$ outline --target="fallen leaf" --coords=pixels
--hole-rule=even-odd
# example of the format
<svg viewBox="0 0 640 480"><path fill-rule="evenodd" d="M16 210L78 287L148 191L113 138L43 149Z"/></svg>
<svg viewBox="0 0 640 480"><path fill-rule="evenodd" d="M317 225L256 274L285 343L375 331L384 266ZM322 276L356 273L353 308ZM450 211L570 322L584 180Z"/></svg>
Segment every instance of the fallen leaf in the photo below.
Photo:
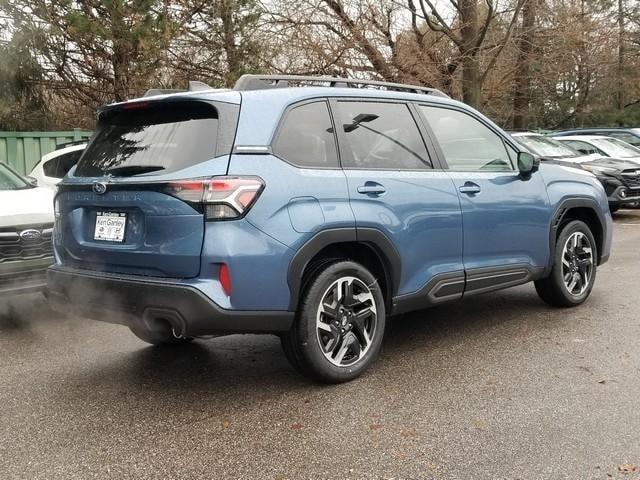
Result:
<svg viewBox="0 0 640 480"><path fill-rule="evenodd" d="M479 419L475 421L474 420L474 424L475 428L480 429L486 429L487 427L487 423L485 420Z"/></svg>
<svg viewBox="0 0 640 480"><path fill-rule="evenodd" d="M602 384L605 384L606 382L606 380L602 379L604 380L600 380L596 383Z"/></svg>
<svg viewBox="0 0 640 480"><path fill-rule="evenodd" d="M637 469L636 465L632 464L621 464L619 465L618 466L618 470L623 473L632 473L637 471Z"/></svg>
<svg viewBox="0 0 640 480"><path fill-rule="evenodd" d="M226 429L230 427L231 422L228 420L223 420L222 423L222 427Z"/></svg>
<svg viewBox="0 0 640 480"><path fill-rule="evenodd" d="M380 424L372 424L368 427L372 430L378 430L382 428L382 425Z"/></svg>
<svg viewBox="0 0 640 480"><path fill-rule="evenodd" d="M400 434L404 437L415 437L417 434L416 430L413 428L406 428L408 429L403 429Z"/></svg>
<svg viewBox="0 0 640 480"><path fill-rule="evenodd" d="M295 423L291 425L291 429L297 431L302 429L303 427L303 425L299 423Z"/></svg>

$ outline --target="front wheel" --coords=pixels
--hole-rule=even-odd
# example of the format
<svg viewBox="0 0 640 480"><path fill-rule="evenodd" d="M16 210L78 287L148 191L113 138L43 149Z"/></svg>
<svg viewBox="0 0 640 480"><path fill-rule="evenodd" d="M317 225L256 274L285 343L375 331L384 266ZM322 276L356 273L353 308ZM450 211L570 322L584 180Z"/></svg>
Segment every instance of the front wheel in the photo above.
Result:
<svg viewBox="0 0 640 480"><path fill-rule="evenodd" d="M364 372L376 358L380 350L385 327L386 312L383 295L375 278L364 266L352 261L338 261L322 268L311 281L304 295L293 328L282 337L283 348L290 362L302 373L324 382L331 383L345 382L355 378Z"/></svg>
<svg viewBox="0 0 640 480"><path fill-rule="evenodd" d="M582 304L590 294L595 282L597 266L597 249L595 240L589 227L583 221L575 220L566 224L562 229L556 241L554 264L550 276L535 282L535 286L538 294L548 304L558 307L572 307Z"/></svg>

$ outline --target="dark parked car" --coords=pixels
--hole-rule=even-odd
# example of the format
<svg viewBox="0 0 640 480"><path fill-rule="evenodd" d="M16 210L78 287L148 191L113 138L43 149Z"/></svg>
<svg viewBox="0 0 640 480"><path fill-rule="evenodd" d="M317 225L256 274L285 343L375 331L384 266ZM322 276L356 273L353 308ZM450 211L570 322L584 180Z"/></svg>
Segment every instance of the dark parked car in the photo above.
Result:
<svg viewBox="0 0 640 480"><path fill-rule="evenodd" d="M612 221L603 187L592 174L551 164L542 166L488 118L434 89L378 82L332 78L244 76L233 90L205 90L146 97L104 107L99 113L97 130L75 168L58 185L54 247L57 263L49 269L50 299L59 308L70 306L95 318L126 324L136 336L152 344L182 343L204 335L236 333L278 333L289 361L302 372L326 382L346 381L360 375L379 354L388 316L533 281L541 298L553 306L570 307L584 303L594 286L597 269L610 255Z"/></svg>
<svg viewBox="0 0 640 480"><path fill-rule="evenodd" d="M607 136L619 139L632 145L640 148L640 128L632 128L602 127L600 128L579 128L553 132L551 135L555 136L592 135L596 135Z"/></svg>
<svg viewBox="0 0 640 480"><path fill-rule="evenodd" d="M572 148L569 142L561 142L555 139L532 132L518 132L511 135L529 151L539 156L542 160L586 170L594 174L602 184L607 194L610 210L614 212L625 206L635 206L640 199L640 165L630 160L609 158L601 156L597 153L583 152Z"/></svg>

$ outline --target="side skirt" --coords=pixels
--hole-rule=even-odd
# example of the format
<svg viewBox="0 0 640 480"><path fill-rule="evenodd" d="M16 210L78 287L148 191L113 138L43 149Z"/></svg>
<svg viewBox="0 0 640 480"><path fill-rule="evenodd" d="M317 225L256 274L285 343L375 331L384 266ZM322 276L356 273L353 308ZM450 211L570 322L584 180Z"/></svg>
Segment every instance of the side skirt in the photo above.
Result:
<svg viewBox="0 0 640 480"><path fill-rule="evenodd" d="M513 265L494 267L471 269L466 272L460 271L437 275L418 291L408 294L393 297L393 306L391 314L395 315L417 310L425 309L432 306L461 299L464 297L507 288L527 283L543 277L545 272L544 268L533 268L528 265L519 264Z"/></svg>

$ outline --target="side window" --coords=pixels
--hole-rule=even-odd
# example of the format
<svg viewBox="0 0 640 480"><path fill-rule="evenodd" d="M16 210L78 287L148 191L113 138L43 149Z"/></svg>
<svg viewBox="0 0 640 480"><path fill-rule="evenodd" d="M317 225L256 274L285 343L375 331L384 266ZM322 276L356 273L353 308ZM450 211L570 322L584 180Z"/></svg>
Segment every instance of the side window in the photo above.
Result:
<svg viewBox="0 0 640 480"><path fill-rule="evenodd" d="M47 177L58 178L60 179L64 177L69 170L77 163L83 151L80 150L72 152L54 158L43 164L43 169L44 173Z"/></svg>
<svg viewBox="0 0 640 480"><path fill-rule="evenodd" d="M495 133L479 121L467 114L451 109L436 107L420 106L421 110L432 129L442 150L449 169L460 171L510 171L514 169L513 163L502 139Z"/></svg>
<svg viewBox="0 0 640 480"><path fill-rule="evenodd" d="M562 143L566 144L575 150L581 153L586 155L595 154L603 154L597 148L585 142L573 140L563 141Z"/></svg>
<svg viewBox="0 0 640 480"><path fill-rule="evenodd" d="M338 161L336 143L327 103L323 100L295 107L287 112L278 132L273 147L274 153L294 165L305 168L335 168L339 166Z"/></svg>
<svg viewBox="0 0 640 480"><path fill-rule="evenodd" d="M640 139L629 133L625 132L614 131L610 131L603 134L613 137L631 144L635 146L640 146Z"/></svg>
<svg viewBox="0 0 640 480"><path fill-rule="evenodd" d="M60 156L55 158L48 161L43 164L43 170L44 174L48 177L57 178L58 167L58 163Z"/></svg>
<svg viewBox="0 0 640 480"><path fill-rule="evenodd" d="M343 154L343 167L348 168L412 170L433 168L424 142L407 104L347 101L338 101L337 123L344 133L349 151Z"/></svg>

